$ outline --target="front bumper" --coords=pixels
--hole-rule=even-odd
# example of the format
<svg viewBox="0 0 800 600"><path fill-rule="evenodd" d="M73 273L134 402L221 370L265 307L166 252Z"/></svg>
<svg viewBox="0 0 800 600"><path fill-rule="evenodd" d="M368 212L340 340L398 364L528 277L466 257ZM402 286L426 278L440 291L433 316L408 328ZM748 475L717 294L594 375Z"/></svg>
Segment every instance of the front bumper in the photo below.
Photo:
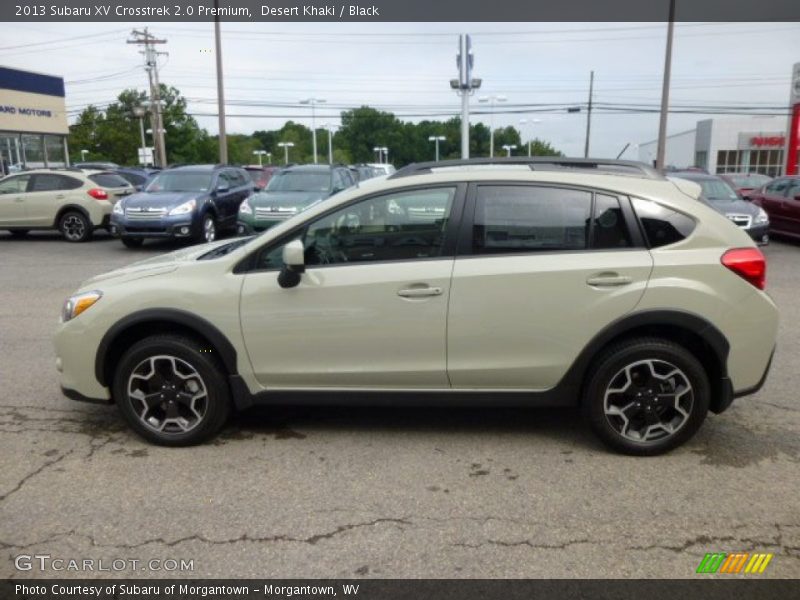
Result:
<svg viewBox="0 0 800 600"><path fill-rule="evenodd" d="M138 219L134 220L112 215L110 222L110 230L113 235L121 237L152 238L187 238L196 235L198 227L191 215L181 215L173 217L164 217L153 219Z"/></svg>
<svg viewBox="0 0 800 600"><path fill-rule="evenodd" d="M237 221L237 233L240 235L253 235L264 231L285 221L285 218L281 219L268 220L243 217L240 215Z"/></svg>
<svg viewBox="0 0 800 600"><path fill-rule="evenodd" d="M743 230L757 243L761 245L765 245L769 243L769 223L765 223L767 224L753 226L748 229Z"/></svg>

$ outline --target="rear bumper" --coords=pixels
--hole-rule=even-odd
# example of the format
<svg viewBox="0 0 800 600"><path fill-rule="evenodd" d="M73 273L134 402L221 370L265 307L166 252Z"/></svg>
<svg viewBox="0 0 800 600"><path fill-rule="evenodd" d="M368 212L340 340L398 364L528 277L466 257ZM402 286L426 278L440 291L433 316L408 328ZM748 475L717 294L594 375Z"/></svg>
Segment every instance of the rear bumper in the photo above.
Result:
<svg viewBox="0 0 800 600"><path fill-rule="evenodd" d="M775 349L773 349L766 367L760 380L753 386L738 391L733 394L734 399L754 394L761 390L767 378L770 371L772 362L774 357Z"/></svg>

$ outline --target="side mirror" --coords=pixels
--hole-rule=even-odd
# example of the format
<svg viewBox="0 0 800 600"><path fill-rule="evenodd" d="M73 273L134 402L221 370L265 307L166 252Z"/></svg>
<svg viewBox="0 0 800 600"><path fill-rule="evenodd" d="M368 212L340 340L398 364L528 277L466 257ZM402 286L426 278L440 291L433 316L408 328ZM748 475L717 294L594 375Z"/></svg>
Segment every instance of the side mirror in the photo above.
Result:
<svg viewBox="0 0 800 600"><path fill-rule="evenodd" d="M282 257L284 265L278 276L278 283L283 288L289 288L297 286L300 281L302 272L305 272L304 253L304 248L301 240L293 240L285 245L283 249Z"/></svg>

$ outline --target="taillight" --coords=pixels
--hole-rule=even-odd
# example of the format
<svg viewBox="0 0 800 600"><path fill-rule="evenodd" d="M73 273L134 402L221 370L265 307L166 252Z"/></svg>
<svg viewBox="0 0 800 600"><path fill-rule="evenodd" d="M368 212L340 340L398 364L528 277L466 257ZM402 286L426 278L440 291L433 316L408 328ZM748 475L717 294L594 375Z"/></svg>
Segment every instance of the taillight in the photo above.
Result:
<svg viewBox="0 0 800 600"><path fill-rule="evenodd" d="M93 188L87 191L88 194L95 199L100 200L108 200L109 198L108 194L105 190L98 188Z"/></svg>
<svg viewBox="0 0 800 600"><path fill-rule="evenodd" d="M729 250L723 254L721 261L723 265L759 289L765 289L766 281L766 261L764 256L760 250L756 248L739 248Z"/></svg>

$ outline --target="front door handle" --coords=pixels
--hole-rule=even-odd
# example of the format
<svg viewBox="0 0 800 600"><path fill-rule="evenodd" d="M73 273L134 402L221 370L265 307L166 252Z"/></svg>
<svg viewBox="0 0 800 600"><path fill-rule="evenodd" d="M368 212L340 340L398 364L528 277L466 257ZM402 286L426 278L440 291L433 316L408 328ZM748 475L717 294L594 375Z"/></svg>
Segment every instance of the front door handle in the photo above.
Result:
<svg viewBox="0 0 800 600"><path fill-rule="evenodd" d="M397 292L398 296L409 298L418 298L442 295L443 291L441 287L415 287L413 288L402 289Z"/></svg>
<svg viewBox="0 0 800 600"><path fill-rule="evenodd" d="M633 282L632 278L628 276L623 276L612 272L607 273L602 273L588 277L586 283L591 286L600 287L613 287L627 285Z"/></svg>

